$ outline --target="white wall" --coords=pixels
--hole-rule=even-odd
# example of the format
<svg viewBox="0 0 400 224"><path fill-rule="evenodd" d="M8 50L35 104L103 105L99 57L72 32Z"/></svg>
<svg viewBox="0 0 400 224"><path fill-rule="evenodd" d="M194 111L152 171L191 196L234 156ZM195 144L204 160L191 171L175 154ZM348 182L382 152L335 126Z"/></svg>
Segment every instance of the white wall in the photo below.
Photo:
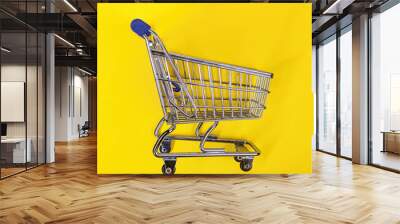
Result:
<svg viewBox="0 0 400 224"><path fill-rule="evenodd" d="M1 108L3 108L1 111L1 122L25 122L24 114L25 110L24 111L25 105L25 82L7 82L1 81Z"/></svg>
<svg viewBox="0 0 400 224"><path fill-rule="evenodd" d="M79 138L78 125L83 125L88 119L88 77L75 68L69 67L56 67L55 100L55 121L56 125L55 138L56 141L67 141Z"/></svg>
<svg viewBox="0 0 400 224"><path fill-rule="evenodd" d="M70 75L69 68L65 67L56 67L55 70L55 141L68 141L69 124L68 126L69 108L69 95Z"/></svg>
<svg viewBox="0 0 400 224"><path fill-rule="evenodd" d="M31 143L30 147L32 151L32 161L35 162L37 157L40 163L44 163L44 158L45 142L44 138L45 132L44 128L45 124L44 111L44 91L45 93L44 84L44 76L41 66L31 65L25 66L25 64L15 63L9 63L1 65L1 82L24 82L26 85L26 109L25 105L22 109L25 114L25 110L26 110L27 120L22 122L7 122L7 137L12 138L23 138L27 136ZM1 110L6 110L11 108L1 108ZM6 95L1 97L7 97ZM38 157L36 153L39 153Z"/></svg>
<svg viewBox="0 0 400 224"><path fill-rule="evenodd" d="M25 82L26 68L24 63L24 65L14 64L6 64L1 66L1 81L8 82L8 81L12 81ZM7 137L25 137L25 123L23 122L13 122L7 124ZM6 108L1 108L2 111ZM28 68L28 70L32 67Z"/></svg>
<svg viewBox="0 0 400 224"><path fill-rule="evenodd" d="M85 77L81 75L83 73L76 74L75 72L74 79L74 98L75 102L73 110L72 128L73 126L71 134L75 137L79 137L78 129L77 128L78 124L83 125L85 121L88 121L88 78L86 75Z"/></svg>
<svg viewBox="0 0 400 224"><path fill-rule="evenodd" d="M30 66L25 67L25 64L21 65L22 64L5 64L1 66L1 81L6 82L16 81L21 82L26 82L26 73L28 76L29 86L36 86L36 81L30 76L32 75L36 76L36 67ZM7 133L8 137L25 137L25 122L8 122L7 129ZM27 88L27 100L28 106L34 107L36 110L36 88ZM36 131L36 121L37 117L36 113L29 113L27 115L28 122L30 122L28 125L28 138L30 133L34 131L30 131L30 126ZM33 101L35 104L29 105ZM35 128L34 126L31 122L35 123ZM7 108L2 108L0 109L4 110ZM31 112L31 110L27 111Z"/></svg>

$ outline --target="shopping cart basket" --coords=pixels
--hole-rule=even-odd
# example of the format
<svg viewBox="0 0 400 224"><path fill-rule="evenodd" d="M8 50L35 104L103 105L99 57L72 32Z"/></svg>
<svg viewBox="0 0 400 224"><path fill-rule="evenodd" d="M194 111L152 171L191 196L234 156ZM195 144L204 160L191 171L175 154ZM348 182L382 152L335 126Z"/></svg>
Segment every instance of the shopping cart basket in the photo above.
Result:
<svg viewBox="0 0 400 224"><path fill-rule="evenodd" d="M247 140L225 139L218 138L210 134L222 120L242 120L260 118L265 108L270 82L273 74L248 68L200 59L168 52L158 35L152 30L150 26L140 19L136 19L131 22L131 27L134 32L144 39L147 47L161 105L164 116L157 125L154 132L157 140L153 148L153 152L155 156L164 160L162 171L164 175L171 175L175 173L176 159L182 157L201 157L230 156L240 163L240 168L244 171L249 171L252 167L253 157L260 155L260 150L253 144ZM173 141L199 141L200 152L171 152ZM198 123L194 136L169 136L179 123ZM226 148L213 148L205 147L205 142L214 142L228 144L232 144L234 149L230 151ZM205 122L214 122L203 134L199 131ZM170 127L161 133L161 129L165 123Z"/></svg>

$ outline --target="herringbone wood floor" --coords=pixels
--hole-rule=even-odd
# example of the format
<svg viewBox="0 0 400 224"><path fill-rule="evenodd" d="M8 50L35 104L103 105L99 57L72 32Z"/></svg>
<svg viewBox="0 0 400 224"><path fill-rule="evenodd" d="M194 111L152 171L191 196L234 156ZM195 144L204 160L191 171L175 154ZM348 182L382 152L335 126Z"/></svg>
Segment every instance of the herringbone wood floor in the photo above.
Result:
<svg viewBox="0 0 400 224"><path fill-rule="evenodd" d="M0 181L0 223L180 223L389 223L400 223L400 175L371 167L354 165L348 161L320 153L314 155L314 173L310 175L296 175L282 176L276 175L182 176L167 178L160 176L136 176L128 175L100 176L96 175L96 139L92 137L80 141L57 145L57 163L40 167L7 179Z"/></svg>

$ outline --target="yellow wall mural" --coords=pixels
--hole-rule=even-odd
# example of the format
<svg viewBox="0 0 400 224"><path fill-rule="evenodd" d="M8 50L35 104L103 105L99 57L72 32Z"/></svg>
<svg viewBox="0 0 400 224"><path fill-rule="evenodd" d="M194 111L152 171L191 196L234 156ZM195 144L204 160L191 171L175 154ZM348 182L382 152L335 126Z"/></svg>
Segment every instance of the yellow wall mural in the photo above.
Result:
<svg viewBox="0 0 400 224"><path fill-rule="evenodd" d="M153 134L155 126L163 115L146 46L144 40L131 31L130 24L133 19L139 18L147 22L160 36L169 51L205 59L253 68L274 73L266 108L260 120L221 121L214 133L221 137L246 139L254 143L262 152L260 156L254 158L253 169L248 174L281 173L310 173L312 169L313 101L312 86L311 63L311 4L266 4L262 3L244 4L155 4L151 3L135 4L103 4L98 4L98 174L161 174L162 159L153 157L152 148L157 138ZM212 158L178 158L175 174L244 174L232 157L214 157ZM178 142L173 145L173 151L198 151L198 142ZM174 134L194 134L196 125L192 124L178 125Z"/></svg>

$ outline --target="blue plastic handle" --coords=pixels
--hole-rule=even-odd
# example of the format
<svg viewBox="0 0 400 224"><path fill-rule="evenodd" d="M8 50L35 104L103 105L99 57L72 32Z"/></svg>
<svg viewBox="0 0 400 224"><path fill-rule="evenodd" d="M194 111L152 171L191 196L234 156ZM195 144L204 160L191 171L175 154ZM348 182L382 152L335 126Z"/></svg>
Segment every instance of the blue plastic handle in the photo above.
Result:
<svg viewBox="0 0 400 224"><path fill-rule="evenodd" d="M151 34L150 32L151 26L144 22L143 20L139 19L133 19L131 23L131 28L133 32L134 32L141 37L148 36L152 35Z"/></svg>

